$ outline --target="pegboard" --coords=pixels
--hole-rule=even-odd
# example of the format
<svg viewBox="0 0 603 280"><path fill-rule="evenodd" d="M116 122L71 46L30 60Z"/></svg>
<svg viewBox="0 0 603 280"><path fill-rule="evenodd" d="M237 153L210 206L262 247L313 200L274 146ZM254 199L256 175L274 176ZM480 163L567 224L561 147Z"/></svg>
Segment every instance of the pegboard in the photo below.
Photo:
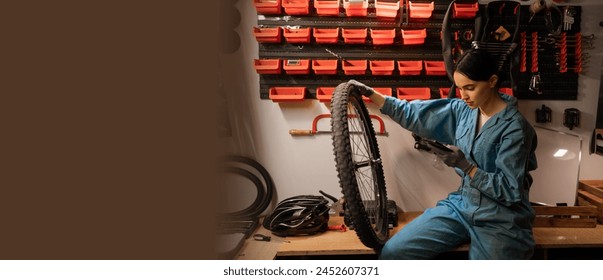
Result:
<svg viewBox="0 0 603 280"><path fill-rule="evenodd" d="M471 46L471 42L480 38L488 39L499 24L503 27L510 24L507 15L491 14L485 5L479 5L478 0L456 1L450 17L448 34L441 34L443 21L450 2L446 0L424 1L393 1L365 0L355 4L353 0L252 0L258 11L258 20L254 30L259 49L258 58L254 63L260 76L260 98L281 102L315 99L327 102L328 97L321 96L323 89L332 88L353 78L372 87L389 92L392 96L407 99L433 99L446 97L452 82L441 68L425 69L427 65L443 61L442 51L442 36L450 36L454 57ZM506 77L501 84L504 91L521 99L544 99L577 100L577 86L579 74L574 71L577 65L575 38L580 38L580 7L571 7L574 14L574 22L569 29L560 31L566 38L564 57L560 57L561 51L560 36L549 36L551 25L555 27L562 23L564 6L531 15L529 6L521 5L520 11L518 34L513 42L517 44L508 60L516 61L512 67L503 66L501 75ZM270 91L283 88L301 91L301 97L273 99ZM366 61L366 69L354 72L343 68L354 60ZM421 61L421 69L410 76L403 66L408 61ZM420 96L403 95L406 88L428 88L427 93ZM403 36L403 32L419 32L424 30L424 36L418 42ZM540 38L536 59L532 59L532 34ZM336 60L337 68L324 71L316 71L325 60L331 63ZM338 28L336 37L325 41L321 32L327 33ZM398 5L394 16L384 16L384 11L393 5ZM365 12L361 8L350 14L349 8L353 4L365 5ZM530 89L537 73L539 77L538 92ZM274 64L277 59L278 68L265 69L269 61ZM547 37L555 40L552 44L546 43ZM388 67L381 71L374 70L384 65ZM423 7L429 10L428 15L419 13L424 11ZM380 34L389 34L383 42ZM325 9L325 4L332 4L330 9ZM515 83L510 83L513 75ZM565 65L560 63L565 58Z"/></svg>

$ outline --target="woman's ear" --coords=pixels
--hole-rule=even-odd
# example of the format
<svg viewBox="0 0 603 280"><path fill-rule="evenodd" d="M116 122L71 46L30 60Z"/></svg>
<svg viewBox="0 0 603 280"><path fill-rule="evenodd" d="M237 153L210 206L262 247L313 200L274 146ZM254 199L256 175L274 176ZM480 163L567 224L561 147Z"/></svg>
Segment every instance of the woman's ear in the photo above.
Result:
<svg viewBox="0 0 603 280"><path fill-rule="evenodd" d="M488 81L490 88L495 88L497 86L498 82L498 76L496 75L492 75Z"/></svg>

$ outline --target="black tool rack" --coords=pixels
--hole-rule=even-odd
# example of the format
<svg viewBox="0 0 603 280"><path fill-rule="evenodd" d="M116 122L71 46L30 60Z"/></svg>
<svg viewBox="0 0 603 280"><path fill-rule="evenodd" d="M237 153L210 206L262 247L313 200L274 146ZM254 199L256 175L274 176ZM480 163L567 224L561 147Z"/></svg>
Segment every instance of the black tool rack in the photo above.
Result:
<svg viewBox="0 0 603 280"><path fill-rule="evenodd" d="M538 34L540 41L553 38L556 43L551 44L539 42L538 46L540 50L537 53L537 72L540 76L540 85L541 93L530 90L529 86L534 73L532 73L533 61L530 56L530 50L526 50L525 72L520 72L519 79L520 86L515 94L517 98L522 99L547 100L577 100L578 78L583 69L576 71L572 68L583 68L582 61L582 48L577 48L573 42L577 38L581 39L580 27L581 21L581 6L569 6L575 10L574 22L569 30L562 30L559 36L549 36L550 32L545 21L546 13L542 12L537 14L531 20L528 6L522 6L522 13L520 31L525 32L529 49L533 33ZM567 59L566 72L561 72L559 56L563 46L555 45L560 42L560 36L566 36L568 42L566 46ZM559 18L555 11L552 11L552 21L555 26L562 23L562 18ZM521 56L523 48L520 40L518 50L514 55ZM565 6L557 6L562 12ZM580 56L575 56L578 51Z"/></svg>
<svg viewBox="0 0 603 280"><path fill-rule="evenodd" d="M442 98L441 89L450 87L452 83L446 75L427 75L424 68L420 75L408 76L399 74L397 66L391 75L372 75L368 67L363 75L346 75L341 66L342 61L359 59L372 60L408 60L443 61L441 36L442 22L450 1L446 0L424 1L411 1L422 3L435 3L431 16L427 19L415 19L408 16L408 0L401 0L400 9L395 18L384 18L376 16L374 0L369 0L367 16L357 17L346 16L344 8L340 5L338 16L322 16L317 14L311 1L308 15L287 15L283 9L280 14L258 14L258 27L341 28L351 28L384 29L395 29L395 37L392 45L374 45L369 34L364 44L346 44L340 33L336 44L321 44L316 42L314 36L309 43L291 44L284 39L277 43L259 43L259 59L277 59L286 60L309 59L337 59L339 63L336 74L328 75L316 75L311 70L308 74L291 75L283 71L279 74L260 74L260 99L270 99L269 92L272 87L306 87L304 99L316 99L316 88L321 87L334 87L343 82L354 79L374 87L392 88L392 96L396 97L396 87L429 87L431 99ZM528 71L520 73L514 95L521 99L562 99L569 100L577 98L577 84L578 74L571 71L559 74L559 67L554 64L556 47L546 46L542 52L538 54L539 72L541 84L541 93L537 94L528 89L532 77L530 60L525 66ZM452 18L450 22L450 30L456 44L465 49L470 48L471 38L464 38L458 34L467 31L475 31L475 18ZM529 23L530 15L529 6L521 6L522 12L520 31L530 34L537 32L539 36L548 36L543 13L536 14ZM426 32L424 43L416 45L404 45L400 30L415 30L424 28ZM580 7L574 7L578 11L572 30L565 32L570 36L579 32L580 22ZM502 81L501 87L511 87L510 80ZM513 54L519 57L522 53L519 46ZM485 6L479 5L479 13L483 13ZM463 3L470 3L473 1L456 1ZM568 52L574 51L568 47Z"/></svg>

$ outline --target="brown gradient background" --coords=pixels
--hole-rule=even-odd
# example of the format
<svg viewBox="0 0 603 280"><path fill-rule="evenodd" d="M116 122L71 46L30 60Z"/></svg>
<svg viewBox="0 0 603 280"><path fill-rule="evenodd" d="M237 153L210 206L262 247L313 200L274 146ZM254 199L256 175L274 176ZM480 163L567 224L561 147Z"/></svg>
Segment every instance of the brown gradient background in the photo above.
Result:
<svg viewBox="0 0 603 280"><path fill-rule="evenodd" d="M213 259L212 201L213 158L216 154L213 112L217 81L216 65L217 1L58 1L10 1L3 3L0 18L1 41L0 126L0 259Z"/></svg>

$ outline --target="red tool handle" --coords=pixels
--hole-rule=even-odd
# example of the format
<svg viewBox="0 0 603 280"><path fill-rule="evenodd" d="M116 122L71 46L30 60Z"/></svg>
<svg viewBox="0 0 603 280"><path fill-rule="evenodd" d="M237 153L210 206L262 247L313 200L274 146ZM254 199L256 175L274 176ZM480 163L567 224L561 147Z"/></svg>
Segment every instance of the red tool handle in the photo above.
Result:
<svg viewBox="0 0 603 280"><path fill-rule="evenodd" d="M377 134L382 135L386 135L385 126L383 119L381 117L374 115L369 115L370 118L376 120L379 124L380 127L378 132L376 132ZM328 114L320 114L314 118L312 125L312 129L311 130L313 134L316 134L317 130L317 125L319 120L324 118L328 118L332 115ZM353 114L349 114L347 118L352 118L357 117L357 116Z"/></svg>

